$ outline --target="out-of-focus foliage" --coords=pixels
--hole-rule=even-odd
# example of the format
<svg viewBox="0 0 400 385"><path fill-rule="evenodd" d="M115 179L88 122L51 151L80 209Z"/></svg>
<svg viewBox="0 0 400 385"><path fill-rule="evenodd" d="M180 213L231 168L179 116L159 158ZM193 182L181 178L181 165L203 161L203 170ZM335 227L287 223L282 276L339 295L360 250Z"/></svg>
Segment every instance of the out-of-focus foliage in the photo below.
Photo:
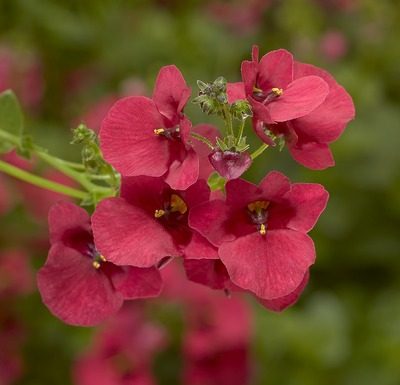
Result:
<svg viewBox="0 0 400 385"><path fill-rule="evenodd" d="M248 178L258 181L266 170L279 169L295 180L323 183L331 195L328 207L313 233L318 255L307 290L298 304L282 314L272 314L254 303L255 323L252 359L253 376L250 385L278 384L297 385L396 385L400 383L400 111L400 8L397 0L279 0L223 2L214 1L142 0L121 1L109 0L1 0L0 5L0 71L12 71L11 84L0 84L1 90L12 87L22 101L26 115L26 131L34 135L38 143L72 160L79 156L78 149L69 145L72 128L83 119L95 129L108 106L118 97L131 93L151 93L155 76L162 65L177 64L195 91L196 80L211 81L222 75L230 81L240 80L240 62L249 56L252 43L259 44L262 53L282 46L295 53L296 59L326 68L347 88L356 103L357 117L333 148L337 167L320 172L306 170L293 162L285 151L269 150L257 159ZM21 349L24 363L18 384L72 384L71 367L77 355L88 343L93 331L65 326L49 314L35 292L20 299L0 303L0 320L9 312L22 321L25 339ZM0 198L0 250L24 248L35 268L42 264L47 251L45 222L32 207L33 194L1 175L0 197L5 186L12 204L3 208ZM160 384L170 384L180 367L179 349L170 348L157 370ZM173 313L160 316L176 347L179 343L181 322ZM197 106L191 105L187 112L197 124L206 118ZM11 52L15 57L10 69L6 69L5 58ZM25 75L29 80L27 90L22 84ZM30 65L38 72L26 74Z"/></svg>

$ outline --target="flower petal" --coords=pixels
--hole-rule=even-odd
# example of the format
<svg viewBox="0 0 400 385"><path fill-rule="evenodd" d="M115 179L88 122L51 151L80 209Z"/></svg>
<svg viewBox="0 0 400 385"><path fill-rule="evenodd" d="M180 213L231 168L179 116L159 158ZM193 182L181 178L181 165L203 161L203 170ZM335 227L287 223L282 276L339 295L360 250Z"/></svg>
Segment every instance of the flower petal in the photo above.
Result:
<svg viewBox="0 0 400 385"><path fill-rule="evenodd" d="M224 226L224 222L228 219L229 209L223 200L214 200L199 205L190 210L189 215L189 226L197 231L211 242L213 245L218 246L223 242L235 239L235 236Z"/></svg>
<svg viewBox="0 0 400 385"><path fill-rule="evenodd" d="M100 146L104 156L105 160L115 167L122 175L131 176L139 175L160 176L167 171L170 157L169 148L169 141L165 138L157 136L153 130L164 127L163 120L154 103L150 98L134 96L122 99L115 103L103 121L100 133Z"/></svg>
<svg viewBox="0 0 400 385"><path fill-rule="evenodd" d="M190 97L191 91L179 69L174 65L169 65L161 68L157 77L153 94L153 99L157 107L161 114L168 118L168 119L174 125L179 120L179 116Z"/></svg>
<svg viewBox="0 0 400 385"><path fill-rule="evenodd" d="M53 244L64 241L65 232L74 229L81 229L85 232L90 233L91 231L89 214L82 208L70 202L58 202L50 208L48 217L50 238L50 243Z"/></svg>
<svg viewBox="0 0 400 385"><path fill-rule="evenodd" d="M329 167L333 167L335 164L334 158L328 145L324 143L309 142L301 145L289 146L288 148L292 156L296 161L304 166L314 170L320 170L325 169Z"/></svg>
<svg viewBox="0 0 400 385"><path fill-rule="evenodd" d="M293 79L293 57L291 53L283 49L280 49L271 51L262 57L259 63L257 83L257 87L265 91L274 88L281 88L285 89Z"/></svg>
<svg viewBox="0 0 400 385"><path fill-rule="evenodd" d="M218 251L216 247L212 245L209 241L198 233L194 231L191 240L187 247L185 248L184 257L188 259L218 259Z"/></svg>
<svg viewBox="0 0 400 385"><path fill-rule="evenodd" d="M228 180L238 179L251 165L252 161L250 154L247 152L240 152L227 150L223 151L218 149L209 154L209 158L210 162L216 171L223 177Z"/></svg>
<svg viewBox="0 0 400 385"><path fill-rule="evenodd" d="M186 156L181 160L175 159L171 164L165 178L166 183L168 183L172 189L179 190L184 190L191 186L198 180L199 174L199 158L197 154L191 147L190 149L186 151Z"/></svg>
<svg viewBox="0 0 400 385"><path fill-rule="evenodd" d="M237 101L238 100L246 100L246 94L243 82L237 82L233 83L227 83L227 87L226 91L228 99L228 103L231 104Z"/></svg>
<svg viewBox="0 0 400 385"><path fill-rule="evenodd" d="M287 88L283 90L283 94L267 105L272 119L277 122L283 122L302 117L310 113L323 103L329 92L328 84L321 78L317 76L307 76L295 80L289 84Z"/></svg>
<svg viewBox="0 0 400 385"><path fill-rule="evenodd" d="M84 256L72 249L57 244L51 248L46 263L38 272L38 286L42 299L45 304L53 314L68 324L84 326L92 326L98 324L119 310L123 302L122 296L114 291L112 286L106 275L99 269L95 269L92 265L90 258Z"/></svg>
<svg viewBox="0 0 400 385"><path fill-rule="evenodd" d="M309 278L309 272L307 271L302 281L298 287L291 293L283 297L275 299L270 300L266 300L258 299L259 303L268 309L273 311L280 312L293 305L297 301L304 290L308 282Z"/></svg>
<svg viewBox="0 0 400 385"><path fill-rule="evenodd" d="M264 236L256 232L239 238L232 242L224 242L219 249L219 256L226 267L233 283L242 288L250 291L260 298L269 300L278 298L291 294L300 284L308 268L314 263L315 257L314 245L310 237L305 234L289 230L271 230Z"/></svg>
<svg viewBox="0 0 400 385"><path fill-rule="evenodd" d="M150 298L159 296L163 283L159 270L154 267L147 268L129 267L123 267L110 276L115 289L118 292L126 299Z"/></svg>
<svg viewBox="0 0 400 385"><path fill-rule="evenodd" d="M283 174L277 171L271 171L262 180L259 185L263 192L263 196L269 200L274 201L280 200L284 195L286 193L290 190L290 180Z"/></svg>
<svg viewBox="0 0 400 385"><path fill-rule="evenodd" d="M322 143L329 143L337 139L342 133L348 123L354 118L355 114L354 104L351 97L342 86L337 83L332 76L325 71L312 65L295 62L295 77L312 75L316 75L324 79L329 86L329 93L324 102L311 113L292 122L293 127L299 135L306 136L311 141Z"/></svg>
<svg viewBox="0 0 400 385"><path fill-rule="evenodd" d="M153 218L147 213L140 208L132 205L122 198L110 198L100 202L95 211L92 218L92 224L95 242L97 248L106 259L117 265L123 265L141 267L150 267L155 265L167 256L177 256L179 253L175 246L169 233Z"/></svg>

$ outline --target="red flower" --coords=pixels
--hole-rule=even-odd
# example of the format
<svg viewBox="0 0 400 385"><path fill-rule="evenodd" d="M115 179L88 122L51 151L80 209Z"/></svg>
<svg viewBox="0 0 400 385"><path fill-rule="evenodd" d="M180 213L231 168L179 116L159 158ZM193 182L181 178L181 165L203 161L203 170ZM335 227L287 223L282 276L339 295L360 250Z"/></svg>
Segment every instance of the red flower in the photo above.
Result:
<svg viewBox="0 0 400 385"><path fill-rule="evenodd" d="M145 176L122 178L121 198L110 198L102 201L97 207L93 217L93 227L96 244L100 252L107 255L107 259L118 265L129 265L141 267L149 267L161 263L164 258L169 257L182 256L186 247L191 244L193 231L187 226L188 214L192 207L209 199L210 192L205 180L200 180L185 191L172 190L162 179ZM197 243L190 248L195 254L194 248L202 247Z"/></svg>
<svg viewBox="0 0 400 385"><path fill-rule="evenodd" d="M134 307L124 307L122 311L97 334L90 349L78 360L74 368L74 376L76 385L155 385L155 380L151 372L151 366L154 355L165 346L165 336L162 330L143 319L140 308Z"/></svg>
<svg viewBox="0 0 400 385"><path fill-rule="evenodd" d="M327 203L328 194L322 186L317 184L291 184L285 176L277 172L271 172L257 186L240 179L229 181L226 186L226 201L215 200L204 203L194 208L189 215L189 225L200 233L219 249L219 256L226 268L233 283L242 289L250 291L263 300L276 300L301 291L309 267L314 263L315 257L314 245L307 233L311 230Z"/></svg>
<svg viewBox="0 0 400 385"><path fill-rule="evenodd" d="M85 326L98 324L106 318L118 311L125 299L131 299L153 297L160 293L162 282L160 274L156 268L119 267L107 261L103 256L99 254L94 243L91 229L90 218L86 211L70 203L59 203L50 210L49 217L50 236L51 248L45 265L40 270L38 274L38 287L44 302L51 312L66 323Z"/></svg>
<svg viewBox="0 0 400 385"><path fill-rule="evenodd" d="M228 97L230 102L247 97L252 106L254 115L253 124L256 133L265 143L274 146L273 136L283 136L287 142L289 150L294 159L301 164L312 169L323 169L334 165L334 160L328 145L340 136L348 123L355 115L354 106L351 98L348 94L334 79L329 73L314 66L294 61L290 53L284 50L273 51L265 55L258 64L258 48L253 46L253 61L245 61L242 65L242 74L244 83L234 83L228 85ZM289 99L284 102L285 86L290 79L294 79L287 87L289 94ZM266 90L273 84L278 84L273 91L266 95ZM265 96L264 101L260 100Z"/></svg>
<svg viewBox="0 0 400 385"><path fill-rule="evenodd" d="M292 55L287 51L282 49L270 52L262 57L258 62L258 47L253 47L253 56L252 61L244 61L242 64L242 76L245 94L252 106L255 119L267 123L284 122L307 115L322 103L325 99L328 93L328 86L324 80L317 76L310 76L294 77L294 61ZM228 87L228 96L230 100L233 98Z"/></svg>
<svg viewBox="0 0 400 385"><path fill-rule="evenodd" d="M116 102L104 120L100 132L100 143L105 159L111 164L124 176L134 176L145 175L155 177L163 176L168 184L175 189L185 189L197 181L199 173L199 158L189 142L190 138L191 123L183 113L183 109L190 95L190 91L180 71L174 66L167 66L160 70L156 83L152 99L140 96L127 97Z"/></svg>

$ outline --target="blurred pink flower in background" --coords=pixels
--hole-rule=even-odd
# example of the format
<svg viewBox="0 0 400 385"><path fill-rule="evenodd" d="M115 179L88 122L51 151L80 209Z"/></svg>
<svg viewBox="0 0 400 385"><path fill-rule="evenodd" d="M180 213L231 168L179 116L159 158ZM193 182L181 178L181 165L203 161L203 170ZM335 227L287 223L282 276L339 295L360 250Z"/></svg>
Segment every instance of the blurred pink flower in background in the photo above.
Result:
<svg viewBox="0 0 400 385"><path fill-rule="evenodd" d="M33 112L38 109L42 100L44 91L44 82L42 65L39 59L32 53L18 52L6 46L0 46L0 92L8 89L12 89L20 99L23 106Z"/></svg>
<svg viewBox="0 0 400 385"><path fill-rule="evenodd" d="M240 34L249 34L254 32L258 28L262 21L263 15L266 9L270 6L271 2L270 0L250 0L240 1L237 0L228 2L219 1L213 2L207 6L208 13L212 18L221 23L224 24L234 32Z"/></svg>
<svg viewBox="0 0 400 385"><path fill-rule="evenodd" d="M336 30L332 30L325 33L320 39L319 48L323 56L328 60L334 62L339 60L343 58L347 54L348 50L348 44L347 40L345 36L342 32Z"/></svg>
<svg viewBox="0 0 400 385"><path fill-rule="evenodd" d="M82 355L77 361L74 368L75 385L156 385L155 380L152 375L151 366L154 355L163 349L166 343L166 336L163 329L145 319L144 314L141 307L136 305L127 305L95 335L94 339L87 352Z"/></svg>

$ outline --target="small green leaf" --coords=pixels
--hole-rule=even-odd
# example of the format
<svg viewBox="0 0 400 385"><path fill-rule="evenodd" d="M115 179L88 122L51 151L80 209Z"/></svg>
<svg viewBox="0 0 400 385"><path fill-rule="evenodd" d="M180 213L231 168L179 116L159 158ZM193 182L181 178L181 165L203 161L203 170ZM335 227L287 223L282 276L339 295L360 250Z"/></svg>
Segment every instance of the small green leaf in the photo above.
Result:
<svg viewBox="0 0 400 385"><path fill-rule="evenodd" d="M224 191L225 185L227 181L216 172L213 172L209 177L207 182L209 186L212 191L220 190Z"/></svg>
<svg viewBox="0 0 400 385"><path fill-rule="evenodd" d="M23 130L23 114L19 103L17 98L14 93L10 89L0 93L0 131L4 131L7 135L7 133L20 137L22 136ZM5 152L9 151L15 147L14 143L8 142L6 138L0 136L0 152Z"/></svg>

